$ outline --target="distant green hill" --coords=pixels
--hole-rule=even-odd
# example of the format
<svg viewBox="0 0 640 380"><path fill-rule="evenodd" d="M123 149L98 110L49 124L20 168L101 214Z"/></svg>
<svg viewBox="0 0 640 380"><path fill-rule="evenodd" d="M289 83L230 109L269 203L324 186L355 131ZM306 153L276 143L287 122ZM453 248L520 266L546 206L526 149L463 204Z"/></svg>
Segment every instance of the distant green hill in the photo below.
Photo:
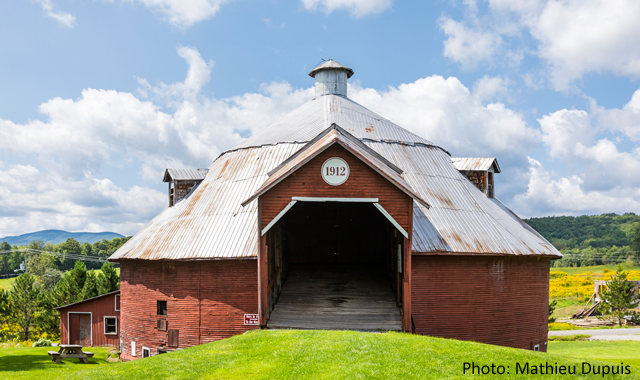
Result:
<svg viewBox="0 0 640 380"><path fill-rule="evenodd" d="M524 219L528 224L547 239L557 248L561 250L575 248L609 248L613 246L622 247L631 245L628 233L630 225L635 222L640 222L640 216L633 213L627 213L620 215L611 213L607 214L587 216L587 215L575 217L571 216L558 216Z"/></svg>
<svg viewBox="0 0 640 380"><path fill-rule="evenodd" d="M87 242L92 244L103 239L110 240L114 238L121 238L125 236L112 232L101 232L97 233L85 232L70 232L59 230L44 230L35 232L23 234L18 236L8 236L0 239L0 242L6 242L13 246L14 245L20 246L27 245L34 240L41 240L45 243L59 244L65 241L69 238L73 238L81 243Z"/></svg>

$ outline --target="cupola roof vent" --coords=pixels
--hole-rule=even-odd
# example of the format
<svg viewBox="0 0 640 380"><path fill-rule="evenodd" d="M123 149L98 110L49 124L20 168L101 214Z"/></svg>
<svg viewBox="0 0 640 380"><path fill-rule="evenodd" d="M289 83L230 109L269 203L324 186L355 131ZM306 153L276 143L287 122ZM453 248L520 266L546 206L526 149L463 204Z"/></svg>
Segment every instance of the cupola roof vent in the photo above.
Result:
<svg viewBox="0 0 640 380"><path fill-rule="evenodd" d="M351 77L354 73L352 69L342 65L331 59L324 62L312 70L309 74L311 77L315 78L315 93L316 97L324 95L332 94L336 95L347 96L347 79Z"/></svg>

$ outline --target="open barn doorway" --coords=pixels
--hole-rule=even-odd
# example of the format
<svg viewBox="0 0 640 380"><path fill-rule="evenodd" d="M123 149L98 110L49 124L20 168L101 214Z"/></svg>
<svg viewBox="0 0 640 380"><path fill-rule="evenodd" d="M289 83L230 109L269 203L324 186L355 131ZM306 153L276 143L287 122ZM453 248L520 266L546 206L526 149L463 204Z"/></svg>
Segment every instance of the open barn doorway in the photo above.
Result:
<svg viewBox="0 0 640 380"><path fill-rule="evenodd" d="M269 284L268 289L267 327L274 328L381 330L401 330L402 282L402 269L403 236L372 202L308 202L296 203L267 233L268 271Z"/></svg>

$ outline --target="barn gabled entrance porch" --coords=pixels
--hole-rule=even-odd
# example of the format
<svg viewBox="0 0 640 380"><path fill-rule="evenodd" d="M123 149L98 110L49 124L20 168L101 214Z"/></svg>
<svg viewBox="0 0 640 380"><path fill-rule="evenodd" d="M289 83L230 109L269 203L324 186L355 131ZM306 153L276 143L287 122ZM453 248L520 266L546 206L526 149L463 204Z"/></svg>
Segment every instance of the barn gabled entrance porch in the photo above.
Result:
<svg viewBox="0 0 640 380"><path fill-rule="evenodd" d="M402 330L401 312L403 299L402 246L405 230L397 230L393 223L374 206L376 199L326 199L309 198L297 203L266 232L267 271L273 282L268 286L266 327L271 328L382 330Z"/></svg>
<svg viewBox="0 0 640 380"><path fill-rule="evenodd" d="M280 238L268 238L278 233L279 220L291 210L312 199L331 199L330 203L356 204L358 199L367 199L366 206L373 212L379 226L384 225L396 234L397 244L384 253L385 260L393 262L401 276L392 275L387 281L393 285L397 304L401 306L403 331L411 331L411 244L414 201L430 207L411 187L402 176L402 170L343 129L334 124L321 133L294 154L271 171L268 178L256 192L241 204L245 205L257 199L258 203L259 247L258 254L260 326L266 327L270 313L284 281L286 268L278 264L271 252L279 247L270 242L283 242ZM361 228L349 237L340 241L357 246L378 235ZM325 244L316 235L307 239L314 244ZM345 213L352 217L359 215L360 211ZM357 263L369 265L370 259ZM326 233L328 228L315 228ZM296 236L289 232L285 232L285 236ZM311 260L298 264L312 264ZM389 265L382 269L388 273ZM297 255L305 253L299 249ZM312 218L317 219L314 211ZM346 248L345 253L352 251Z"/></svg>

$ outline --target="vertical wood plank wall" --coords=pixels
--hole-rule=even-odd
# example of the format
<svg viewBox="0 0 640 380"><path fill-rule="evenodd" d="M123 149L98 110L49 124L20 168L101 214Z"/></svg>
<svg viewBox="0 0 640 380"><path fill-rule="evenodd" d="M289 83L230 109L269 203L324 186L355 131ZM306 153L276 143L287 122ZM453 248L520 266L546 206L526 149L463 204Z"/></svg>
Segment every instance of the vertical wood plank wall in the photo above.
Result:
<svg viewBox="0 0 640 380"><path fill-rule="evenodd" d="M110 346L119 347L119 336L121 324L120 311L115 311L115 294L78 304L60 309L61 337L61 344L68 344L69 329L67 316L68 312L91 312L92 320L92 326L93 346ZM117 320L118 335L104 335L104 316L115 316L119 319Z"/></svg>
<svg viewBox="0 0 640 380"><path fill-rule="evenodd" d="M548 333L548 304L550 259L530 257L478 256L434 256L412 255L412 314L416 333L421 334L527 349L531 349L538 343L542 352Z"/></svg>
<svg viewBox="0 0 640 380"><path fill-rule="evenodd" d="M294 196L307 197L336 197L359 198L379 198L379 202L405 230L409 231L411 216L413 208L413 200L394 185L345 149L338 145L334 144L260 197L261 229L277 216L280 211L286 207ZM330 157L339 157L345 160L350 168L350 175L346 182L338 186L331 186L324 181L321 176L321 168L324 162Z"/></svg>
<svg viewBox="0 0 640 380"><path fill-rule="evenodd" d="M239 260L167 261L121 260L121 288L122 326L120 335L123 342L122 358L126 360L141 358L143 345L151 350L151 355L156 355L159 349L168 348L168 331L157 331L157 319L167 319L167 329L179 329L179 348L202 344L239 334L258 326L244 326L244 314L258 314L257 264L255 259ZM167 316L157 316L157 300L167 301ZM136 341L137 356L131 356L131 341Z"/></svg>

